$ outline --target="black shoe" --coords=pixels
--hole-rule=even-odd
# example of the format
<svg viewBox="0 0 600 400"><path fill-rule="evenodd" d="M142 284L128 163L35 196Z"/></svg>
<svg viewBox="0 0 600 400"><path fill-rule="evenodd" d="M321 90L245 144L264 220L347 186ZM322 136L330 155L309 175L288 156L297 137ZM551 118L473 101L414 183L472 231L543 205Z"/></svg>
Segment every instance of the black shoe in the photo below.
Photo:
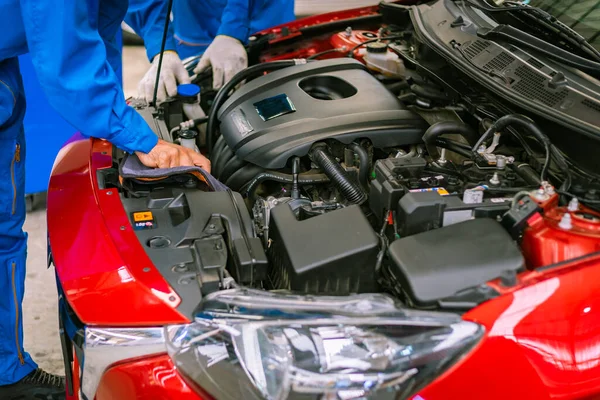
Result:
<svg viewBox="0 0 600 400"><path fill-rule="evenodd" d="M0 399L5 400L63 400L66 398L65 383L65 378L48 373L38 368L15 384L3 386L0 386Z"/></svg>

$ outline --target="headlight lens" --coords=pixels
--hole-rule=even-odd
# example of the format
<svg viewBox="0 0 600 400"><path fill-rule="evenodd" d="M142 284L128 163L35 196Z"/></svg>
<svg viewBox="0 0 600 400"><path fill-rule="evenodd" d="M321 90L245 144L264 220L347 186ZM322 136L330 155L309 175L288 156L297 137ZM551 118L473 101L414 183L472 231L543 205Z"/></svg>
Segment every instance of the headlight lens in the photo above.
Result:
<svg viewBox="0 0 600 400"><path fill-rule="evenodd" d="M217 398L266 398L270 399L303 398L351 399L369 397L377 393L392 391L396 398L405 398L431 381L477 343L483 334L483 328L475 323L463 321L456 315L405 310L398 308L390 297L376 294L341 297L315 297L275 294L257 290L235 289L217 293L205 299L194 324L167 327L166 335L168 351L180 370L190 379Z"/></svg>

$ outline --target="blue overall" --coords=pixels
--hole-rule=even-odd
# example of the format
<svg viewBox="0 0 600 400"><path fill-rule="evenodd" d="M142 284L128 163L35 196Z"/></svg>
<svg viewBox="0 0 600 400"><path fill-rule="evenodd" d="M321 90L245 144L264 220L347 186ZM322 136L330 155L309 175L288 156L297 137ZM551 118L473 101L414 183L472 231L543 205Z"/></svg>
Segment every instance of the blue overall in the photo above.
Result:
<svg viewBox="0 0 600 400"><path fill-rule="evenodd" d="M182 59L192 56L202 54L217 35L225 35L233 37L245 44L251 34L264 29L294 20L294 0L174 0L173 7L173 19L165 48L169 50L176 50ZM151 23L157 19L147 17L158 4L151 5L147 0L130 0L130 7L126 21L144 40L149 60L159 53L162 37L162 30L164 22L158 26L144 25L145 22ZM154 3L161 3L163 0L154 0Z"/></svg>
<svg viewBox="0 0 600 400"><path fill-rule="evenodd" d="M26 214L24 191L26 146L23 127L25 99L18 62L19 55L29 52L39 81L49 102L64 119L87 136L104 138L126 151L150 151L158 139L138 113L127 105L115 70L121 53L114 39L128 7L127 0L64 0L59 2L39 0L1 0L0 5L0 25L3 31L0 37L0 385L15 383L34 370L37 366L23 349L22 304L25 278L27 235L22 229Z"/></svg>

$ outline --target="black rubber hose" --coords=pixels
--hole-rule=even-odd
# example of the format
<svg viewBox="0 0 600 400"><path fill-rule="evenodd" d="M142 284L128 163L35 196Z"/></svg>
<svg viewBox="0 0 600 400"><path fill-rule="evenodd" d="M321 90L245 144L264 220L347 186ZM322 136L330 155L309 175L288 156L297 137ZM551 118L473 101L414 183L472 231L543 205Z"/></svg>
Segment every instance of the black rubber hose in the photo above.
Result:
<svg viewBox="0 0 600 400"><path fill-rule="evenodd" d="M312 159L338 188L345 198L352 203L357 204L362 204L366 199L366 195L360 188L360 187L350 180L346 173L335 159L330 154L325 146L321 145L316 145L312 150L310 154Z"/></svg>
<svg viewBox="0 0 600 400"><path fill-rule="evenodd" d="M229 96L229 92L235 88L239 84L245 80L250 78L255 75L270 71L289 67L297 64L297 61L293 60L283 60L259 64L246 68L238 73L227 83L219 90L214 100L211 108L209 114L206 133L207 135L207 148L210 155L213 150L213 144L215 143L218 112L221 106L222 106Z"/></svg>
<svg viewBox="0 0 600 400"><path fill-rule="evenodd" d="M219 178L225 166L235 155L231 149L227 146L225 146L217 160L212 164L213 172L215 177Z"/></svg>
<svg viewBox="0 0 600 400"><path fill-rule="evenodd" d="M351 150L359 157L360 164L358 177L363 190L367 193L369 190L369 179L370 167L369 158L367 150L358 144L352 143L347 147Z"/></svg>
<svg viewBox="0 0 600 400"><path fill-rule="evenodd" d="M540 176L538 174L529 164L516 161L510 165L509 163L509 168L522 178L527 184L539 186L541 182Z"/></svg>
<svg viewBox="0 0 600 400"><path fill-rule="evenodd" d="M226 186L230 187L233 191L241 191L241 188L245 186L255 177L259 174L265 170L257 166L249 164L247 164L241 168L229 177L225 182Z"/></svg>
<svg viewBox="0 0 600 400"><path fill-rule="evenodd" d="M213 170L214 170L214 166L219 163L219 159L222 157L222 153L224 150L226 146L226 142L224 141L223 137L219 137L219 138L216 143L215 146L213 153L211 156L211 162Z"/></svg>
<svg viewBox="0 0 600 400"><path fill-rule="evenodd" d="M401 80L401 81L396 82L386 85L386 88L391 92L396 95L399 95L402 90L404 90L408 89L410 85L405 80Z"/></svg>
<svg viewBox="0 0 600 400"><path fill-rule="evenodd" d="M206 123L208 121L208 117L200 117L202 118L193 119L193 125L195 126Z"/></svg>
<svg viewBox="0 0 600 400"><path fill-rule="evenodd" d="M246 193L252 204L255 202L255 192L258 185L265 181L273 181L283 183L293 183L293 175L274 171L264 171L256 176L247 186ZM302 173L298 175L298 184L311 184L326 183L331 181L326 174Z"/></svg>
<svg viewBox="0 0 600 400"><path fill-rule="evenodd" d="M300 158L298 157L294 157L293 161L292 170L292 177L293 179L291 193L291 198L294 199L299 199L300 197L299 185L298 178L300 171Z"/></svg>
<svg viewBox="0 0 600 400"><path fill-rule="evenodd" d="M449 139L443 138L437 138L435 144L437 147L441 147L460 155L468 159L472 158L472 154L469 146L466 146L461 143Z"/></svg>
<svg viewBox="0 0 600 400"><path fill-rule="evenodd" d="M528 130L544 147L546 155L541 175L541 180L546 180L550 161L551 148L550 150L551 143L549 139L531 119L525 116L516 114L510 114L502 117L495 121L480 138L472 148L472 152L476 155L478 149L490 136L496 132L500 132L509 126L513 125L517 125Z"/></svg>
<svg viewBox="0 0 600 400"><path fill-rule="evenodd" d="M220 174L219 179L224 182L239 169L242 168L245 162L234 155L224 166Z"/></svg>
<svg viewBox="0 0 600 400"><path fill-rule="evenodd" d="M445 93L430 87L414 84L410 86L410 90L418 96L431 100L436 100L445 102L450 101L448 97Z"/></svg>
<svg viewBox="0 0 600 400"><path fill-rule="evenodd" d="M561 185L559 189L562 191L567 191L570 189L572 182L572 175L568 164L565 158L559 150L551 143L550 148L553 156L558 166L562 171L565 175L565 179Z"/></svg>
<svg viewBox="0 0 600 400"><path fill-rule="evenodd" d="M443 122L439 122L429 127L423 136L422 140L425 144L429 154L433 160L437 160L440 156L436 146L436 139L440 136L446 134L459 134L465 138L470 145L477 143L478 137L477 132L465 123L452 121L447 121Z"/></svg>

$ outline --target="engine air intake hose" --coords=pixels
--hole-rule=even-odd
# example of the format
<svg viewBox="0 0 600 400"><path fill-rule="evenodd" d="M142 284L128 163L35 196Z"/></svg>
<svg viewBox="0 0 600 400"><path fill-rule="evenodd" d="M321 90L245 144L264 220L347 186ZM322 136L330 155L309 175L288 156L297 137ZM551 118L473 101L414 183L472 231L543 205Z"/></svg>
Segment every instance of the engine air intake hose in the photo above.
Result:
<svg viewBox="0 0 600 400"><path fill-rule="evenodd" d="M359 174L359 181L364 191L369 191L369 158L367 150L363 148L363 147L356 143L352 143L347 146L351 150L358 156L360 161Z"/></svg>
<svg viewBox="0 0 600 400"><path fill-rule="evenodd" d="M322 145L316 145L312 150L310 154L312 159L323 171L326 176L335 184L346 199L352 203L357 204L361 204L366 200L366 196L359 186L350 180L345 171L327 150L326 146Z"/></svg>
<svg viewBox="0 0 600 400"><path fill-rule="evenodd" d="M475 130L465 123L452 121L443 121L430 126L423 136L423 141L425 144L428 152L434 161L440 157L436 144L436 139L445 134L458 134L464 137L471 146L475 145L478 139L478 136Z"/></svg>
<svg viewBox="0 0 600 400"><path fill-rule="evenodd" d="M277 171L264 171L255 176L253 180L247 185L246 193L252 204L254 204L256 197L256 190L259 184L266 181L273 181L283 183L294 183L294 179L293 175L279 172ZM331 181L326 174L306 172L298 174L297 179L297 184L312 184L327 183Z"/></svg>

